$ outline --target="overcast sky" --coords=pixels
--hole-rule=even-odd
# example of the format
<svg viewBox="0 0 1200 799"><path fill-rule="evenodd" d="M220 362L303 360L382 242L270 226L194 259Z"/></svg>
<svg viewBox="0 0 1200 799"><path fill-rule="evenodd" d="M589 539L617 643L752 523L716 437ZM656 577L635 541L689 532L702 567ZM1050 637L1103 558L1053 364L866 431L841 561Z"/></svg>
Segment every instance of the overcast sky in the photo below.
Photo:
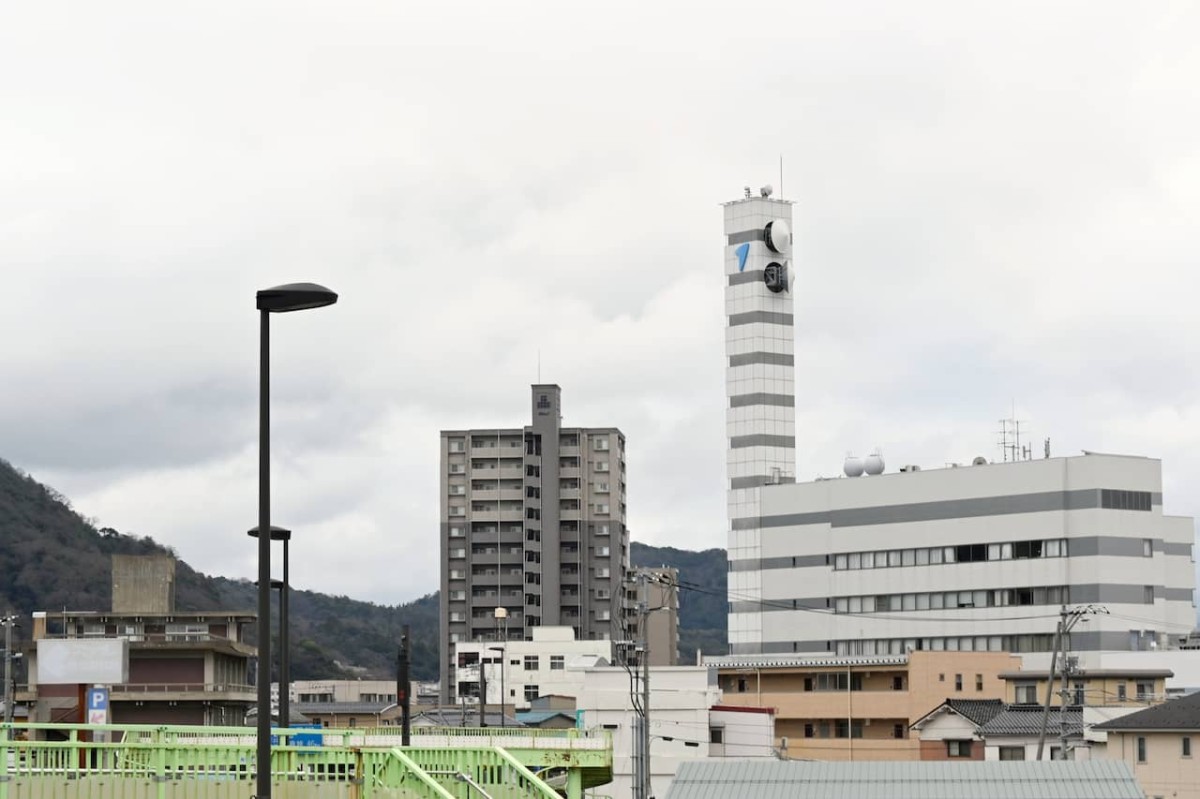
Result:
<svg viewBox="0 0 1200 799"><path fill-rule="evenodd" d="M254 578L256 551L243 531L256 523L258 288L302 279L325 283L342 294L335 307L273 319L274 522L294 528L292 575L295 586L391 604L437 589L438 430L527 423L529 384L540 378L563 386L565 424L619 426L627 435L629 523L635 540L691 548L725 546L722 203L769 181L795 202L798 477L838 474L844 454L881 447L890 467L997 457L997 421L1015 408L1037 453L1048 436L1055 455L1095 449L1163 458L1166 512L1200 515L1200 379L1195 315L1200 224L1200 16L1194 3L989 3L405 2L87 2L10 4L0 17L0 456L68 495L79 512L129 534L150 535L208 574Z"/></svg>

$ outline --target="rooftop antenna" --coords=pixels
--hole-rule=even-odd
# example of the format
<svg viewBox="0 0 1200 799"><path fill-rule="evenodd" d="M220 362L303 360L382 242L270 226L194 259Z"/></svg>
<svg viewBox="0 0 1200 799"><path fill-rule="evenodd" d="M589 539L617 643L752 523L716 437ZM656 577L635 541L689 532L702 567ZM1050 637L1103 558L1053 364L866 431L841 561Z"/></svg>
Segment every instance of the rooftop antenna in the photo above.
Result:
<svg viewBox="0 0 1200 799"><path fill-rule="evenodd" d="M781 200L784 198L783 168L783 157L781 152L779 159L780 178L779 185L779 196Z"/></svg>
<svg viewBox="0 0 1200 799"><path fill-rule="evenodd" d="M1001 428L999 432L999 445L1001 449L1003 462L1008 462L1010 458L1014 462L1021 460L1030 460L1032 456L1031 446L1027 445L1023 447L1021 443L1021 428L1023 421L1016 418L1015 399L1012 403L1012 416L1000 420Z"/></svg>

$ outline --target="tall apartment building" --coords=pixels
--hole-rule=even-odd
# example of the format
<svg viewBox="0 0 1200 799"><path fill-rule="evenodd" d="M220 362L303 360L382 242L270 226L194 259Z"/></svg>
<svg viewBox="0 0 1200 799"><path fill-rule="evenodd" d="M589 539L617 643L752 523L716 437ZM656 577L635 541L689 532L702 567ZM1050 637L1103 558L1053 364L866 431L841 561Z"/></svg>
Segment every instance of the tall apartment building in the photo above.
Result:
<svg viewBox="0 0 1200 799"><path fill-rule="evenodd" d="M532 385L531 423L523 428L442 431L440 464L441 548L440 644L441 700L451 701L454 670L453 643L485 639L530 640L535 626L572 626L579 641L613 638L613 621L622 618L621 580L628 565L628 532L626 526L625 438L618 428L563 428L559 385Z"/></svg>

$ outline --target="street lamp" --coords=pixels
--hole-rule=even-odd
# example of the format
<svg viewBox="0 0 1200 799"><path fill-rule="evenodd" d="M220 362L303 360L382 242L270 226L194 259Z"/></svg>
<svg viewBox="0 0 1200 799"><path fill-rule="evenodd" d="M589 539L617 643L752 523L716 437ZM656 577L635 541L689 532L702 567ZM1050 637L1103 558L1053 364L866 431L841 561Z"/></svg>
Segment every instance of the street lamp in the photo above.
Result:
<svg viewBox="0 0 1200 799"><path fill-rule="evenodd" d="M270 540L274 541L279 540L283 542L283 581L272 580L272 588L280 588L280 665L279 678L281 683L279 726L286 728L290 726L290 626L289 603L290 586L289 579L289 543L291 536L291 530L272 525L270 529ZM247 534L252 537L258 538L258 527L249 530Z"/></svg>
<svg viewBox="0 0 1200 799"><path fill-rule="evenodd" d="M256 295L256 307L260 313L259 494L259 513L258 530L271 530L270 518L269 341L269 318L271 313L282 313L317 308L336 303L338 295L326 287L311 283L295 283L259 290ZM256 774L256 799L270 799L271 790L270 758L271 734L270 683L260 679L257 689ZM259 653L260 661L270 662L270 535L258 537L258 599Z"/></svg>
<svg viewBox="0 0 1200 799"><path fill-rule="evenodd" d="M265 679L269 684L271 680L272 663L266 663L264 669L264 662L260 659L258 663L257 674L257 678L260 682ZM284 581L273 578L270 582L270 588L280 593L280 605L281 628L283 615L282 604L283 589L285 585ZM279 672L282 676L282 664ZM280 716L282 719L282 703L281 708ZM276 726L286 726L283 723ZM281 680L281 688L283 687L282 678ZM255 585L259 585L256 580Z"/></svg>

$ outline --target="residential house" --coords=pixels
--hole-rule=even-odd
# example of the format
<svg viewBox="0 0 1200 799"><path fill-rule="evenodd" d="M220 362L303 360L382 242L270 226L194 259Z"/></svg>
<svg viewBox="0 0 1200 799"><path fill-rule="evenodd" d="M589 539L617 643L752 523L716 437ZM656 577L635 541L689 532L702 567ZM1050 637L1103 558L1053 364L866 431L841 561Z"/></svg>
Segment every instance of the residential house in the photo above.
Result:
<svg viewBox="0 0 1200 799"><path fill-rule="evenodd" d="M1132 769L1149 799L1200 799L1200 758L1194 750L1200 743L1200 693L1194 693L1097 725L1096 729L1107 734L1107 743L1103 755L1107 759L1122 761Z"/></svg>

